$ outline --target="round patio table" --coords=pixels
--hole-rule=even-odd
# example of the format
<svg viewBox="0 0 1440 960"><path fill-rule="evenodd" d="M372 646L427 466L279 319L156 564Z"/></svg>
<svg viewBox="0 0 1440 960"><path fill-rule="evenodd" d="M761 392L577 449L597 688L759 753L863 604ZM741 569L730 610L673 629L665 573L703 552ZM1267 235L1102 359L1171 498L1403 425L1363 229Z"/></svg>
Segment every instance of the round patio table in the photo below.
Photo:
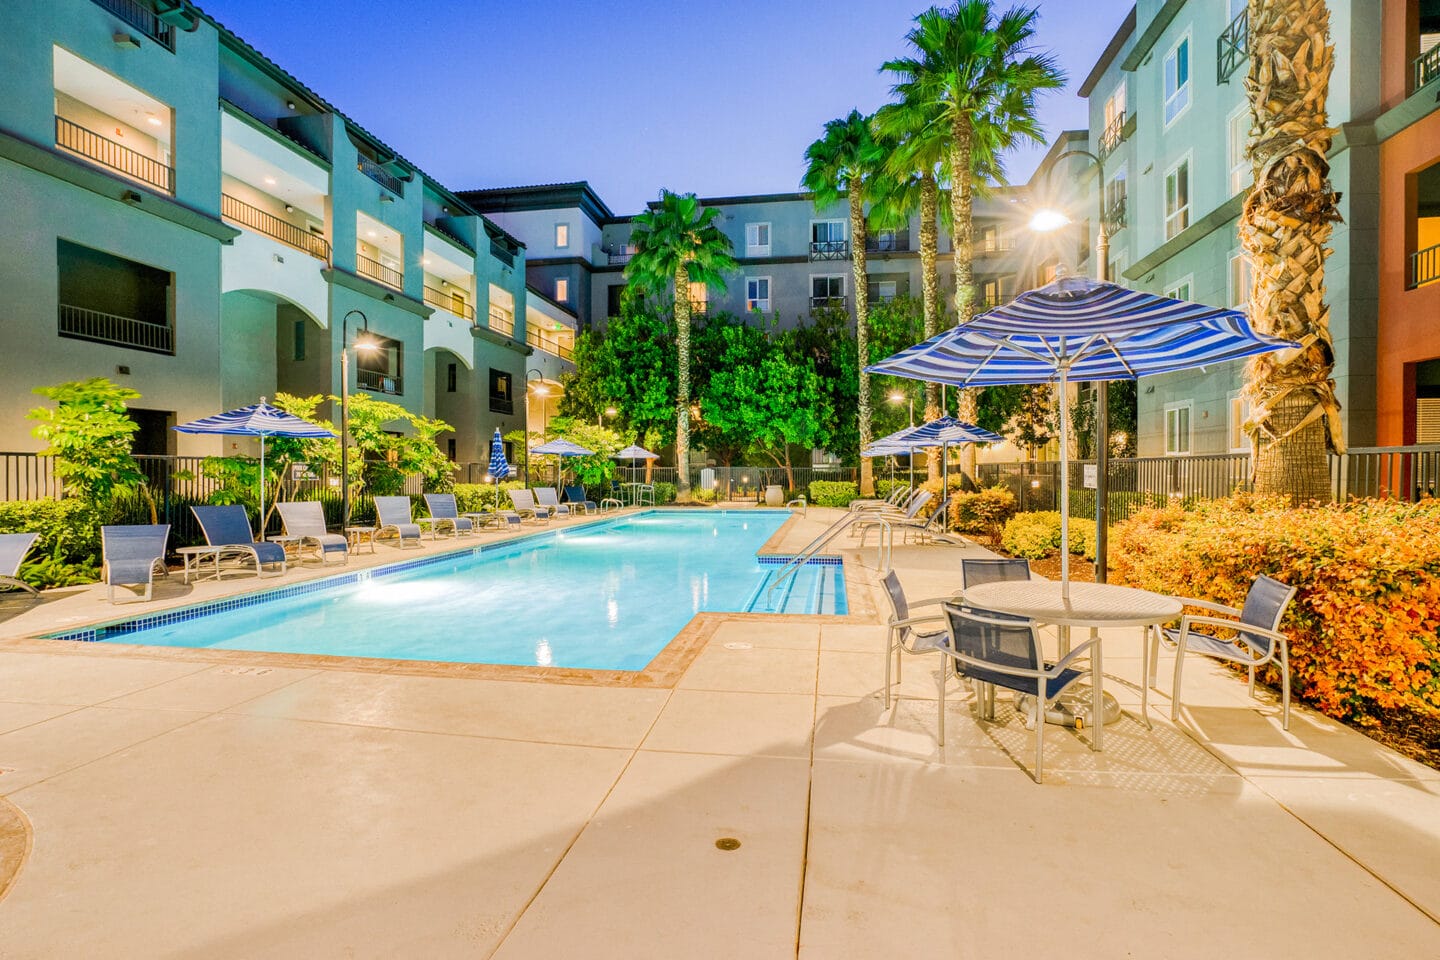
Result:
<svg viewBox="0 0 1440 960"><path fill-rule="evenodd" d="M1140 589L1104 584L1070 582L1068 594L1061 582L1041 580L995 582L977 585L964 591L964 602L975 607L1026 617L1061 628L1062 655L1068 645L1068 629L1074 627L1089 628L1095 636L1101 628L1142 627L1142 695L1141 718L1148 725L1148 693L1151 683L1151 632L1161 624L1180 616L1184 607L1180 600ZM1103 676L1100 647L1098 643L1091 658L1092 717L1103 718ZM1098 751L1103 747L1103 722L1096 722L1092 728L1092 748Z"/></svg>

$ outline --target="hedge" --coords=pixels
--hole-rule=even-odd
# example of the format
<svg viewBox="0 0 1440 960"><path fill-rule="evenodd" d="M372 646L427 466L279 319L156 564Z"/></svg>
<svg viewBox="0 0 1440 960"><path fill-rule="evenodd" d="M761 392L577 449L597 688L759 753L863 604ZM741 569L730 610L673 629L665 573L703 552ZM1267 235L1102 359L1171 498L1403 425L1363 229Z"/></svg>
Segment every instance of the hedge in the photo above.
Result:
<svg viewBox="0 0 1440 960"><path fill-rule="evenodd" d="M1001 547L1011 555L1028 559L1043 559L1059 552L1061 544L1061 516L1056 511L1038 511L1017 514L1006 522L1001 538ZM1069 525L1070 533L1069 549L1071 554L1082 555L1093 560L1095 556L1096 527L1095 520L1071 516Z"/></svg>
<svg viewBox="0 0 1440 960"><path fill-rule="evenodd" d="M1006 486L1001 485L973 492L951 492L950 516L952 527L960 532L986 535L996 537L1010 518L1016 515L1017 503L1015 495Z"/></svg>
<svg viewBox="0 0 1440 960"><path fill-rule="evenodd" d="M455 484L453 491L456 498L459 513L474 512L485 512L496 509L498 495L500 506L508 509L511 504L507 491L525 488L525 483L518 481L508 481L498 484L498 494L496 484Z"/></svg>
<svg viewBox="0 0 1440 960"><path fill-rule="evenodd" d="M1114 528L1110 552L1113 582L1240 607L1254 577L1264 573L1299 589L1281 628L1287 634L1294 692L1331 716L1372 724L1385 710L1405 709L1436 717L1440 711L1440 499L1411 504L1380 500L1292 508L1285 500L1244 496L1198 504L1193 510L1171 507L1146 510ZM1269 681L1276 682L1279 675L1271 667Z"/></svg>
<svg viewBox="0 0 1440 960"><path fill-rule="evenodd" d="M98 516L93 508L78 498L61 500L0 501L0 533L36 532L40 534L20 572L21 578L38 588L93 582L98 579L101 553L100 526L110 521L108 517Z"/></svg>
<svg viewBox="0 0 1440 960"><path fill-rule="evenodd" d="M848 507L850 503L858 497L858 487L856 482L815 480L810 483L808 489L809 504L824 507Z"/></svg>

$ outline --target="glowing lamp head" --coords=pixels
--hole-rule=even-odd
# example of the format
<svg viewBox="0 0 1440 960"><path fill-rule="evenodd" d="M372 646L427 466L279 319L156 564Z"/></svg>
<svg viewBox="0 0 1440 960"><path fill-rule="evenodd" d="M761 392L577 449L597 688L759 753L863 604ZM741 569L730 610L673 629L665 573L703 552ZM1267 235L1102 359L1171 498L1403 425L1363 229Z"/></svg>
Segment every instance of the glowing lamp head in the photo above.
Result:
<svg viewBox="0 0 1440 960"><path fill-rule="evenodd" d="M1063 212L1053 209L1041 209L1034 214L1029 223L1030 229L1035 232L1046 233L1055 231L1071 224L1072 220Z"/></svg>
<svg viewBox="0 0 1440 960"><path fill-rule="evenodd" d="M904 402L905 398L904 394L897 391L889 394L887 398L889 402L898 404Z"/></svg>
<svg viewBox="0 0 1440 960"><path fill-rule="evenodd" d="M612 406L605 408L604 413L607 417L612 417L617 416L618 412L617 408Z"/></svg>
<svg viewBox="0 0 1440 960"><path fill-rule="evenodd" d="M543 384L538 384L533 387L533 393L537 396L544 397L549 395L549 388Z"/></svg>
<svg viewBox="0 0 1440 960"><path fill-rule="evenodd" d="M379 350L379 345L376 340L368 336L362 336L355 341L354 346L357 352L371 353Z"/></svg>

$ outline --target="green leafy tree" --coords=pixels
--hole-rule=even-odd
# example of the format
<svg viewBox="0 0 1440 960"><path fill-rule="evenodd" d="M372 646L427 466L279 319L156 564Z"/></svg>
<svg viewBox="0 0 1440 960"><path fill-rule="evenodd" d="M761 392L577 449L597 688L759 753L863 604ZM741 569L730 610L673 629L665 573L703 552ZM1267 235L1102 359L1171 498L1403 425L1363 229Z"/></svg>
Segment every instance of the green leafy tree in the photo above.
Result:
<svg viewBox="0 0 1440 960"><path fill-rule="evenodd" d="M862 445L859 432L858 397L860 386L857 336L844 309L829 307L811 312L809 323L803 322L784 334L787 347L793 355L809 360L820 382L821 389L830 402L830 415L825 432L829 435L828 450L841 456L843 462L854 466ZM873 331L869 351L875 356L873 333L875 318L888 304L878 303L872 307L867 325ZM871 396L882 397L880 382L895 378L871 378ZM879 413L880 404L871 408L872 432Z"/></svg>
<svg viewBox="0 0 1440 960"><path fill-rule="evenodd" d="M134 490L143 486L145 478L132 454L133 437L139 426L127 415L128 403L141 397L137 391L117 385L105 378L92 379L62 383L55 386L34 388L33 392L54 402L55 407L37 407L28 412L28 418L36 422L31 434L46 444L40 455L55 457L55 474L62 482L65 495L78 497L96 505L108 505L115 492Z"/></svg>
<svg viewBox="0 0 1440 960"><path fill-rule="evenodd" d="M667 289L674 289L674 307L676 368L675 389L675 442L678 498L686 501L690 496L689 459L691 302L689 285L693 282L725 290L725 274L737 269L730 240L715 224L720 211L702 207L694 194L679 195L662 189L659 203L635 217L630 240L636 251L625 267L626 282L641 292L663 296Z"/></svg>
<svg viewBox="0 0 1440 960"><path fill-rule="evenodd" d="M823 137L813 142L805 151L807 168L802 178L802 187L812 193L815 207L819 211L845 197L848 203L850 227L850 252L855 313L855 337L860 355L868 355L869 323L868 317L867 226L865 204L871 181L879 172L884 156L872 133L872 120L853 109L846 117L826 122ZM869 376L861 365L857 371L858 446L867 445L872 438ZM870 460L861 460L860 490L863 496L873 496L873 479Z"/></svg>
<svg viewBox="0 0 1440 960"><path fill-rule="evenodd" d="M627 297L619 316L610 318L606 330L585 331L577 341L575 353L576 371L561 378L566 390L560 405L560 415L596 422L611 405L619 412L611 425L631 441L651 448L672 444L676 422L674 397L676 357L669 321L652 307Z"/></svg>
<svg viewBox="0 0 1440 960"><path fill-rule="evenodd" d="M565 439L595 452L587 456L561 458L553 456L536 456L536 463L573 474L587 488L607 487L616 474L616 461L612 458L625 444L621 435L614 430L588 421L569 417L558 416L550 420L549 431L554 437Z"/></svg>

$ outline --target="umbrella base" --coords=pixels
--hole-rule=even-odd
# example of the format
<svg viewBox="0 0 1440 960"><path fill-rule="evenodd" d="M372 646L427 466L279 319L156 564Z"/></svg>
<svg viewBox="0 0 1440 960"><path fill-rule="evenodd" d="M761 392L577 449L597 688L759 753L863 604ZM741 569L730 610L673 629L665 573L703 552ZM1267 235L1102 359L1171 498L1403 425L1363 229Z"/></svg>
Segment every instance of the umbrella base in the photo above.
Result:
<svg viewBox="0 0 1440 960"><path fill-rule="evenodd" d="M1083 680L1078 682L1055 700L1045 712L1045 718L1048 723L1075 728L1094 726L1090 687ZM1102 700L1102 711L1104 723L1108 725L1119 720L1122 714L1119 702L1112 694L1104 693ZM1021 715L1031 719L1034 715L1034 696L1026 694L1018 694L1015 699L1015 709Z"/></svg>

